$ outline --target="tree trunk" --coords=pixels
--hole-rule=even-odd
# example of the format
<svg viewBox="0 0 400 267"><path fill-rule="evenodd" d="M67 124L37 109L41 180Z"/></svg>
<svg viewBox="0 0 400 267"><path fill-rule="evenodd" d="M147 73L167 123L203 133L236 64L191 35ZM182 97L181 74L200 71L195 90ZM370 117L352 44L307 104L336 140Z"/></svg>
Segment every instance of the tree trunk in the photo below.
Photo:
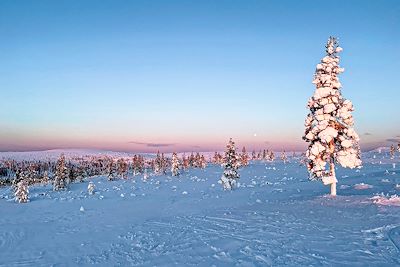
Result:
<svg viewBox="0 0 400 267"><path fill-rule="evenodd" d="M337 192L336 191L336 176L335 171L334 156L334 144L333 139L330 143L330 150L331 154L330 161L330 175L333 179L334 180L331 184L331 196L336 196Z"/></svg>
<svg viewBox="0 0 400 267"><path fill-rule="evenodd" d="M331 196L336 196L336 182L332 182L331 185ZM335 175L335 168L334 163L331 163L330 166L330 175L335 178L336 178Z"/></svg>

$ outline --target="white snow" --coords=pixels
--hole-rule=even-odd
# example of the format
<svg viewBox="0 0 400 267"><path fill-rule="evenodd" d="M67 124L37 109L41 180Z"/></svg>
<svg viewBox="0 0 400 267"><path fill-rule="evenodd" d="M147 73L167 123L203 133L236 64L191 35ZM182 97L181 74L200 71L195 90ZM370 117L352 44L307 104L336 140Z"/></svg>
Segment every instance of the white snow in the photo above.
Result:
<svg viewBox="0 0 400 267"><path fill-rule="evenodd" d="M389 196L379 195L378 195L371 198L373 202L374 203L378 205L385 206L399 206L400 208L400 196L396 195Z"/></svg>
<svg viewBox="0 0 400 267"><path fill-rule="evenodd" d="M338 166L336 175L339 179L337 198L322 197L329 192L329 187L308 181L308 171L298 163L300 159L292 159L288 162L251 161L247 167L240 168L241 186L232 191L226 191L220 186L215 186L224 169L219 165L210 164L204 169L191 169L182 172L179 179L168 174L155 176L150 172L147 181L142 181L142 177L129 174L126 179L108 180L106 175L86 178L82 183L71 183L66 191L53 191L51 184L29 186L29 203L21 204L14 202L14 192L9 186L0 188L0 266L238 266L398 266L400 257L400 201L396 187L400 182L400 172L385 176L386 182L382 184L381 179L387 169L391 169L393 161L388 154L380 154L377 160L373 158L374 152L363 153L364 166L360 169L344 169ZM89 181L96 185L95 194L89 196L88 189ZM369 186L368 190L357 189Z"/></svg>

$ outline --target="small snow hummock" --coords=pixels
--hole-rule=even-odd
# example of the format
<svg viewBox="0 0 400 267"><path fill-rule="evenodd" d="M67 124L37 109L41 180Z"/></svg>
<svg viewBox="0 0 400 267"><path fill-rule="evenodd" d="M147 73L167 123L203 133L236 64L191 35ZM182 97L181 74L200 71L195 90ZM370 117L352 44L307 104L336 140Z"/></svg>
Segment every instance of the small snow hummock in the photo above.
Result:
<svg viewBox="0 0 400 267"><path fill-rule="evenodd" d="M354 187L354 189L359 190L363 190L373 188L373 186L368 184L362 183L358 183L360 184L355 184Z"/></svg>
<svg viewBox="0 0 400 267"><path fill-rule="evenodd" d="M386 196L382 194L381 195L377 195L371 198L374 204L385 206L399 206L400 208L400 196L396 195L397 194L390 196Z"/></svg>
<svg viewBox="0 0 400 267"><path fill-rule="evenodd" d="M80 207L80 212L84 212L85 210L83 206Z"/></svg>

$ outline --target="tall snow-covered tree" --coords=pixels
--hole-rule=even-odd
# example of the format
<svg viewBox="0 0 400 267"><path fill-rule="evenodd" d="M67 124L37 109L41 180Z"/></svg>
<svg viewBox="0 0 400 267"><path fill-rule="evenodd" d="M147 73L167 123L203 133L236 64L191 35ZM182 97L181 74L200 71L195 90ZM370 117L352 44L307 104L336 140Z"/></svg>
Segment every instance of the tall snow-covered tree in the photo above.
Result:
<svg viewBox="0 0 400 267"><path fill-rule="evenodd" d="M303 138L309 145L306 153L307 159L307 167L310 173L310 179L315 180L321 180L326 185L331 185L331 195L336 195L336 185L337 181L335 173L335 163L339 163L342 167L354 168L361 165L361 161L359 155L359 137L353 127L354 121L351 113L354 109L351 101L344 98L341 92L341 85L338 75L345 70L339 66L339 58L338 54L343 50L339 46L336 38L330 37L326 45L326 55L316 67L313 83L316 87L314 94L308 101L308 107L310 111L305 121L305 134Z"/></svg>
<svg viewBox="0 0 400 267"><path fill-rule="evenodd" d="M235 188L237 184L237 180L241 177L240 176L238 172L238 168L240 164L239 161L239 157L236 152L235 143L234 143L231 138L226 147L226 149L225 154L222 166L223 166L224 170L223 174L219 182L220 183L222 184L225 190L231 190Z"/></svg>
<svg viewBox="0 0 400 267"><path fill-rule="evenodd" d="M53 186L53 190L56 191L62 190L66 189L67 185L67 179L69 179L69 171L67 167L65 161L65 157L62 153L56 164L56 169L54 181Z"/></svg>
<svg viewBox="0 0 400 267"><path fill-rule="evenodd" d="M15 193L15 200L20 203L25 203L29 201L29 190L28 183L26 179L22 179L19 183L18 181L17 187Z"/></svg>

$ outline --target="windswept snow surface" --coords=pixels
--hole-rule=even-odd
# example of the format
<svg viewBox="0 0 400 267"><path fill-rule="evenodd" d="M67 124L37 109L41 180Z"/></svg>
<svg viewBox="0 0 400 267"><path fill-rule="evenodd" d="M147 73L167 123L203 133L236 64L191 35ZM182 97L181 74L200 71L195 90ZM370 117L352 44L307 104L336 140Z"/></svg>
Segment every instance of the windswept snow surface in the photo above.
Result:
<svg viewBox="0 0 400 267"><path fill-rule="evenodd" d="M392 169L392 163L400 159L390 160L387 154L380 154L373 160L370 152L363 169L338 169L339 188L337 198L326 196L330 189L319 182L308 182L306 169L291 158L290 163L284 164L280 161L273 163L253 162L241 171L240 186L234 191L224 191L218 181L223 171L220 166L210 165L204 170L191 169L178 177L164 176L152 176L144 183L139 175L125 180L107 181L107 177L91 177L83 183L70 184L69 191L53 192L51 185L30 187L30 202L25 204L15 204L9 187L0 188L0 266L239 266L400 266L400 207L379 205L370 200L373 196L381 193L392 195L400 193L396 185L400 183L400 168ZM95 193L91 196L87 191L89 180L95 184ZM373 186L362 190L356 190L354 185L364 183Z"/></svg>

